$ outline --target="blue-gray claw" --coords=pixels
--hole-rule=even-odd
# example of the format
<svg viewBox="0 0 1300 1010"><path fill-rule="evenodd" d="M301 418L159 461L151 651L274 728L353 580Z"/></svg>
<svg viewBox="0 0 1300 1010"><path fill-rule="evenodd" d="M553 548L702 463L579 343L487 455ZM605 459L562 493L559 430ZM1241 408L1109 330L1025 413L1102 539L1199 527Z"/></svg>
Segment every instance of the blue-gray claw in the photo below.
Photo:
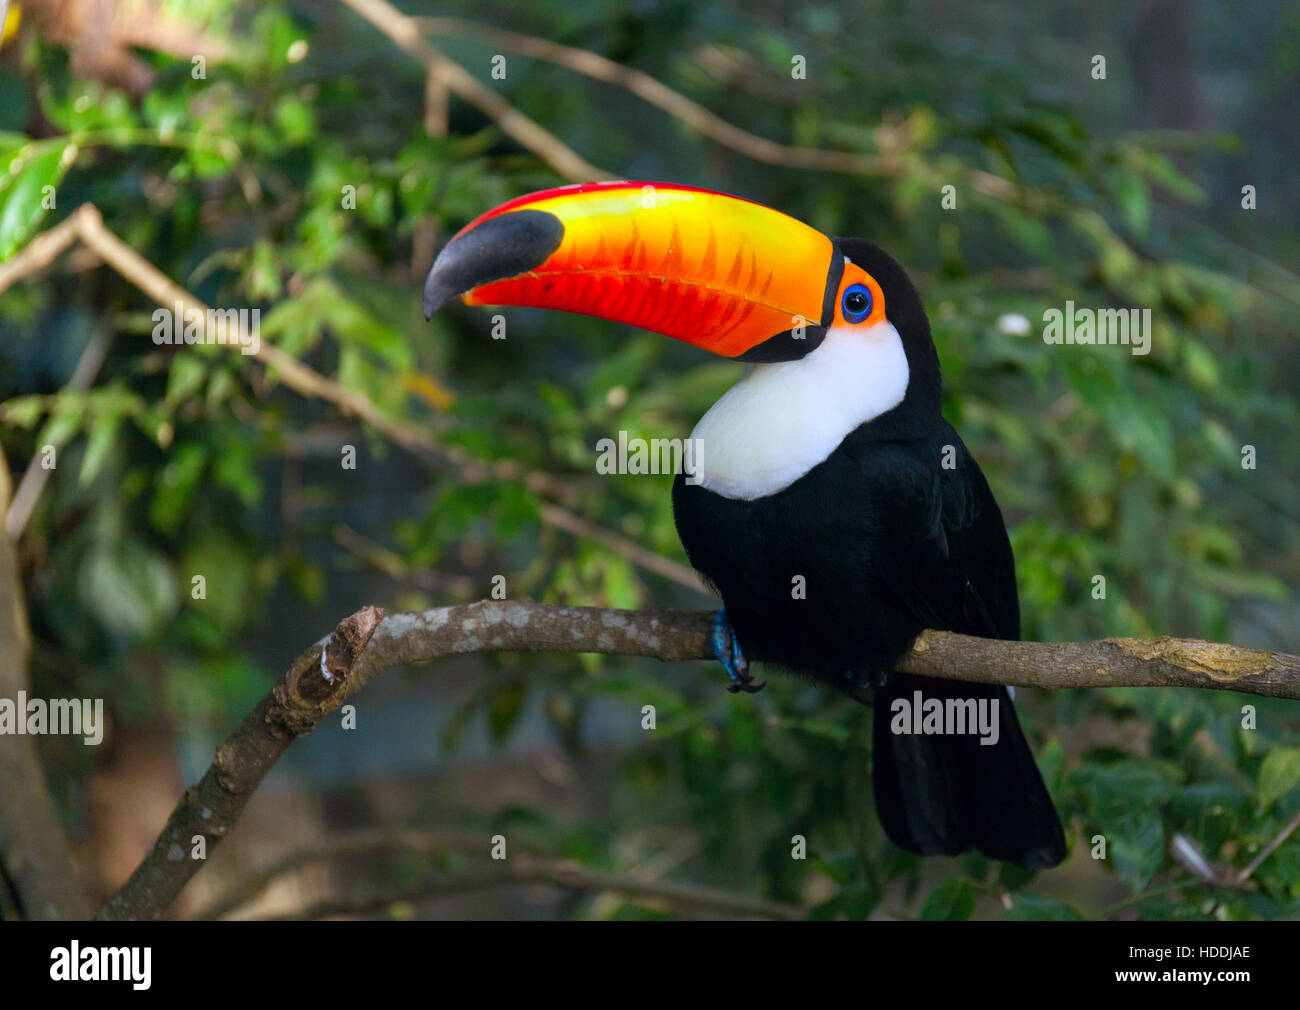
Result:
<svg viewBox="0 0 1300 1010"><path fill-rule="evenodd" d="M735 633L728 620L724 609L718 611L713 624L712 639L713 655L722 664L731 682L726 689L732 693L744 692L755 693L763 688L767 682L755 682L748 671L748 665Z"/></svg>

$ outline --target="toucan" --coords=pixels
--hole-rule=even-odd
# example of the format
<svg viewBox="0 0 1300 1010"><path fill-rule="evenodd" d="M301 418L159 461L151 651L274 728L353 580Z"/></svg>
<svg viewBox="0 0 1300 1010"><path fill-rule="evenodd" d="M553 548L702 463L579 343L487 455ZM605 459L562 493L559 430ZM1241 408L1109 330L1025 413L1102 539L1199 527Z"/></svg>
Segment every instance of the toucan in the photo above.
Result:
<svg viewBox="0 0 1300 1010"><path fill-rule="evenodd" d="M532 306L583 314L650 330L747 364L742 377L707 411L690 436L699 451L671 488L675 523L689 561L722 598L712 641L734 691L756 691L750 659L841 687L846 682L867 688L873 700L872 776L878 815L890 841L915 853L955 855L971 850L1034 870L1058 864L1065 856L1063 829L1004 687L898 673L895 668L924 628L1002 639L1020 638L1014 558L999 507L978 464L941 412L941 366L920 296L903 268L880 247L859 238L834 238L760 203L691 186L641 182L600 182L545 190L508 201L471 221L447 242L432 265L422 295L426 318L454 296L469 305ZM996 710L997 734L973 732L974 712Z"/></svg>

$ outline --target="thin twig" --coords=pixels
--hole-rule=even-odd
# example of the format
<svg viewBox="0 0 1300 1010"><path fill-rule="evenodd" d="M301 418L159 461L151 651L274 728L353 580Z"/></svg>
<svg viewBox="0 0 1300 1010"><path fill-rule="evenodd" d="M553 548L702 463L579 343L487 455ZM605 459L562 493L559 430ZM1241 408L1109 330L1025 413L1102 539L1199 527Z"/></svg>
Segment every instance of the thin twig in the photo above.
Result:
<svg viewBox="0 0 1300 1010"><path fill-rule="evenodd" d="M544 522L575 536L594 540L615 551L630 562L706 596L712 595L698 574L692 569L640 546L617 534L572 512L550 504L543 504L538 511Z"/></svg>
<svg viewBox="0 0 1300 1010"><path fill-rule="evenodd" d="M1105 919L1117 912L1134 905L1139 904L1149 899L1197 885L1195 881L1178 881L1123 899L1096 911L1086 918L1093 920Z"/></svg>
<svg viewBox="0 0 1300 1010"><path fill-rule="evenodd" d="M1300 827L1300 812L1277 834L1261 851L1243 870L1238 876L1236 881L1239 885L1245 883L1262 863L1292 834Z"/></svg>
<svg viewBox="0 0 1300 1010"><path fill-rule="evenodd" d="M344 4L371 23L427 69L438 69L440 83L478 108L496 123L502 131L551 166L559 175L572 181L582 182L616 178L586 161L554 135L510 104L507 100L482 84L464 68L447 58L423 38L417 20L404 14L384 0L341 0Z"/></svg>
<svg viewBox="0 0 1300 1010"><path fill-rule="evenodd" d="M781 144L748 131L721 117L643 71L627 67L591 51L554 42L541 38L451 17L409 19L436 35L477 38L532 58L543 60L587 76L622 88L716 142L758 162L791 168L884 178L899 176L907 167L902 155L911 142L903 128L882 124L875 134L882 153L870 154ZM979 169L967 169L965 177L975 191L1002 202L1014 199L1018 190L1011 181ZM354 6L353 0L342 0Z"/></svg>
<svg viewBox="0 0 1300 1010"><path fill-rule="evenodd" d="M772 141L736 126L645 72L625 66L589 50L568 46L545 39L451 17L416 18L419 26L435 35L478 39L531 58L546 61L599 81L620 87L720 144L759 162L793 168L810 169L871 176L893 174L894 160L875 155L792 146Z"/></svg>
<svg viewBox="0 0 1300 1010"><path fill-rule="evenodd" d="M251 340L238 321L231 321L230 346L255 348L250 356L278 374L281 381L301 396L325 400L336 405L344 416L356 416L410 452L454 465L465 483L480 483L490 480L519 481L532 493L563 501L572 501L575 489L571 480L527 469L510 460L481 462L458 447L442 445L428 430L390 417L365 395L348 389L273 345ZM209 306L178 284L104 225L97 207L86 203L63 222L36 238L0 271L0 290L48 265L52 259L79 239L117 273L157 303L170 308L178 305L183 316L192 311L207 315ZM707 596L698 576L687 566L650 552L628 539L558 505L546 503L540 510L541 521L577 536L592 538L639 566ZM34 246L40 253L27 255Z"/></svg>
<svg viewBox="0 0 1300 1010"><path fill-rule="evenodd" d="M376 829L363 829L333 836L296 849L251 872L196 916L200 919L219 919L254 900L279 878L313 864L394 851L399 851L421 855L435 855L450 851L473 852L487 852L484 835L464 832Z"/></svg>
<svg viewBox="0 0 1300 1010"><path fill-rule="evenodd" d="M84 205L65 220L30 240L23 248L8 260L0 264L0 293L16 282L46 268L66 250L78 240L82 223L81 219L90 205Z"/></svg>
<svg viewBox="0 0 1300 1010"><path fill-rule="evenodd" d="M343 523L335 523L331 529L332 539L341 547L359 560L384 573L396 581L408 583L423 591L442 589L456 597L464 598L473 595L476 586L481 590L481 582L468 576L444 575L425 569L413 569L402 555L378 543Z"/></svg>
<svg viewBox="0 0 1300 1010"><path fill-rule="evenodd" d="M802 919L807 913L797 906L736 895L709 888L654 879L635 874L610 875L587 870L571 862L528 852L511 855L507 865L489 870L473 870L453 876L430 876L411 888L392 893L346 897L311 906L290 916L295 919L319 919L330 915L361 914L382 909L398 901L427 899L441 894L541 882L576 890L609 891L677 908L692 908L760 918ZM288 853L254 872L197 917L203 919L223 918L255 898L280 877L312 864L393 852L430 856L452 851L487 856L489 849L488 835L464 832L368 829L327 838Z"/></svg>
<svg viewBox="0 0 1300 1010"><path fill-rule="evenodd" d="M16 542L21 536L47 482L53 470L43 465L42 453L37 452L29 462L16 490L5 518L5 533ZM112 338L102 333L97 332L92 334L81 354L65 389L74 392L84 392L89 389L107 353Z"/></svg>
<svg viewBox="0 0 1300 1010"><path fill-rule="evenodd" d="M733 917L786 920L801 920L807 918L807 911L797 906L746 897L703 886L659 880L649 881L626 875L600 873L569 860L541 860L518 856L498 867L468 871L456 874L433 874L411 887L385 893L330 899L310 906L287 918L294 920L317 920L330 917L374 914L398 902L421 901L504 887L543 885L581 892L615 892L649 905L706 914L725 914Z"/></svg>

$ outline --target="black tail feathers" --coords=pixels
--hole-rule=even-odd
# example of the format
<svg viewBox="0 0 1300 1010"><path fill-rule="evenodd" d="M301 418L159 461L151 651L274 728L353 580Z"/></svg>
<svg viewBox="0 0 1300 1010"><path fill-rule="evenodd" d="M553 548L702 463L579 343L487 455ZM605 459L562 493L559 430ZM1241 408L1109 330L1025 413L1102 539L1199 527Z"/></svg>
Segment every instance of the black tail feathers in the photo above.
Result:
<svg viewBox="0 0 1300 1010"><path fill-rule="evenodd" d="M878 813L888 837L899 846L918 853L955 855L974 848L991 858L1037 869L1058 865L1066 854L1061 824L1004 687L906 675L894 674L874 697L873 777ZM945 722L941 733L919 733L928 712L933 730L934 701L941 703L942 718L967 722ZM981 707L985 712L984 739L993 736L987 729L996 725L997 743L983 745L978 720Z"/></svg>

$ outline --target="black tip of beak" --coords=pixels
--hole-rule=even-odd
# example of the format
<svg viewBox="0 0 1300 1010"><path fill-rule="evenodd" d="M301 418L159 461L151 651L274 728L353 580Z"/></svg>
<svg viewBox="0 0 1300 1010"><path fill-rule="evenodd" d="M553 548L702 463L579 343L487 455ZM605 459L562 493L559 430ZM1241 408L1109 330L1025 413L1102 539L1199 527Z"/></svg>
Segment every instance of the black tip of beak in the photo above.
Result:
<svg viewBox="0 0 1300 1010"><path fill-rule="evenodd" d="M430 321L434 313L440 306L443 302L438 300L436 292L430 292L430 286L432 279L432 270L429 278L426 282L425 291L422 301L423 314L426 321Z"/></svg>
<svg viewBox="0 0 1300 1010"><path fill-rule="evenodd" d="M526 273L545 262L559 246L563 238L564 228L559 218L545 211L517 210L493 217L449 242L437 256L424 285L423 308L426 319L430 319L435 311L449 300L484 284Z"/></svg>

